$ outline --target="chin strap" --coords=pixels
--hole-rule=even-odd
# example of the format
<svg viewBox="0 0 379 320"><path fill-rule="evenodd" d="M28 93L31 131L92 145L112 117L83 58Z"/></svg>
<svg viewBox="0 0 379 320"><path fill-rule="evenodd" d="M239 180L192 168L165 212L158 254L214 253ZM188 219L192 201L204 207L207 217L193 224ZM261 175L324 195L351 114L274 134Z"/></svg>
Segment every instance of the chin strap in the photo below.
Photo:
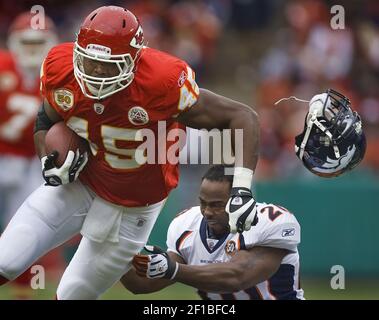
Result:
<svg viewBox="0 0 379 320"><path fill-rule="evenodd" d="M305 150L305 147L308 141L313 125L315 125L324 133L328 136L331 142L333 141L331 132L321 123L317 120L317 118L316 113L315 113L311 115L311 117L307 122L307 129L304 135L304 137L300 146L300 152L299 157L302 161ZM338 159L340 158L340 154L339 149L336 144L335 146L333 143L333 148L336 158ZM297 146L295 152L298 152L299 148Z"/></svg>
<svg viewBox="0 0 379 320"><path fill-rule="evenodd" d="M310 101L308 100L300 99L295 96L289 96L291 97L282 98L275 102L274 105L276 106L283 101L294 100L300 102L309 103Z"/></svg>

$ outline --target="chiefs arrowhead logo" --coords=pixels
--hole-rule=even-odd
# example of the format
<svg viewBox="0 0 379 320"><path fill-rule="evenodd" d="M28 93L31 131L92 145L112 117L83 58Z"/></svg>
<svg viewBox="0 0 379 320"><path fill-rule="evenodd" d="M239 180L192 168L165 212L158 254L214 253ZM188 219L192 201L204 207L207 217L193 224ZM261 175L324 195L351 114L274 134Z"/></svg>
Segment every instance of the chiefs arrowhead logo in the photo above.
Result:
<svg viewBox="0 0 379 320"><path fill-rule="evenodd" d="M144 37L143 30L141 26L140 25L130 43L131 46L135 48L140 49L143 47L144 43Z"/></svg>
<svg viewBox="0 0 379 320"><path fill-rule="evenodd" d="M128 118L131 123L137 126L143 125L149 122L149 118L148 114L146 110L139 106L135 106L130 109L128 113Z"/></svg>
<svg viewBox="0 0 379 320"><path fill-rule="evenodd" d="M181 87L183 86L187 78L187 73L184 71L183 70L178 79L178 86Z"/></svg>

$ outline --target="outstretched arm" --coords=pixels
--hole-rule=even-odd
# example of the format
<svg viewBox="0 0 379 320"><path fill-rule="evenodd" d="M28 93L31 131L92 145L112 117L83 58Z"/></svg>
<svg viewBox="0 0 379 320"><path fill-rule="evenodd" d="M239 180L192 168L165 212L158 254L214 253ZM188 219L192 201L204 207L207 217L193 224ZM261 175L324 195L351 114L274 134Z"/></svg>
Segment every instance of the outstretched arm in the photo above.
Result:
<svg viewBox="0 0 379 320"><path fill-rule="evenodd" d="M249 250L238 251L229 262L223 263L217 263L206 265L198 266L180 265L175 280L197 288L201 290L213 292L234 292L246 289L251 287L270 278L278 269L284 256L289 252L287 250L267 247L255 247Z"/></svg>
<svg viewBox="0 0 379 320"><path fill-rule="evenodd" d="M152 277L156 276L156 267L158 260L163 270L158 277L172 278L177 281L205 291L224 293L236 292L242 290L252 287L270 278L279 268L283 258L289 252L283 249L268 247L261 247L257 246L247 250L237 251L229 262L204 265L192 265L180 264L175 262L161 254L146 256L146 259L140 259L143 263L136 265L137 273L148 277ZM171 272L175 269L175 273ZM165 281L171 281L166 279Z"/></svg>
<svg viewBox="0 0 379 320"><path fill-rule="evenodd" d="M217 94L205 89L200 89L199 98L195 105L181 113L177 118L178 122L190 127L197 129L205 129L209 130L214 128L221 129L232 129L232 145L234 152L239 150L234 143L242 143L242 154L235 154L235 166L247 168L254 171L256 167L258 159L259 143L259 135L260 131L258 115L252 108L246 105ZM235 129L243 129L243 141L235 141Z"/></svg>

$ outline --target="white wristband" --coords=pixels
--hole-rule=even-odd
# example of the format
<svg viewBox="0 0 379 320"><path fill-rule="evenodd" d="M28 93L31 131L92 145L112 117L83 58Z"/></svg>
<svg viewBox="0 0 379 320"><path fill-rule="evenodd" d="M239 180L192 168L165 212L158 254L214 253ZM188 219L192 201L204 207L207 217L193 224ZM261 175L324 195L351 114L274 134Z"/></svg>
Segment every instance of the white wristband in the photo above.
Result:
<svg viewBox="0 0 379 320"><path fill-rule="evenodd" d="M177 273L179 269L179 263L177 262L176 261L175 270L173 274L170 279L171 280L173 280L176 276Z"/></svg>
<svg viewBox="0 0 379 320"><path fill-rule="evenodd" d="M250 169L242 167L235 167L234 170L234 175L232 188L245 188L250 189L252 184L253 180L254 171Z"/></svg>

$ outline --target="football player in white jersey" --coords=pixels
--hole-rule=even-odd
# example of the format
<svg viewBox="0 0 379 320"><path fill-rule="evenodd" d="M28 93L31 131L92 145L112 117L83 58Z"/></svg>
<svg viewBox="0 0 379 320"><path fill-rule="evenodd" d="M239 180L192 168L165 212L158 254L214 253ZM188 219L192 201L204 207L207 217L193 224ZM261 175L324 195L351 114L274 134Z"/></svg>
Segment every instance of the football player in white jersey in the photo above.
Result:
<svg viewBox="0 0 379 320"><path fill-rule="evenodd" d="M217 165L210 168L203 177L199 193L200 206L194 207L179 214L170 225L167 236L167 253L156 247L146 246L147 251L151 251L151 255L135 255L133 262L134 267L122 279L123 285L134 293L147 293L157 291L176 282L180 282L197 288L201 299L263 299L267 300L278 299L304 299L299 279L299 255L297 247L300 242L300 226L294 215L284 208L272 204L258 203L255 220L250 230L235 234L230 232L225 206L229 197L233 176L224 174L226 166Z"/></svg>

